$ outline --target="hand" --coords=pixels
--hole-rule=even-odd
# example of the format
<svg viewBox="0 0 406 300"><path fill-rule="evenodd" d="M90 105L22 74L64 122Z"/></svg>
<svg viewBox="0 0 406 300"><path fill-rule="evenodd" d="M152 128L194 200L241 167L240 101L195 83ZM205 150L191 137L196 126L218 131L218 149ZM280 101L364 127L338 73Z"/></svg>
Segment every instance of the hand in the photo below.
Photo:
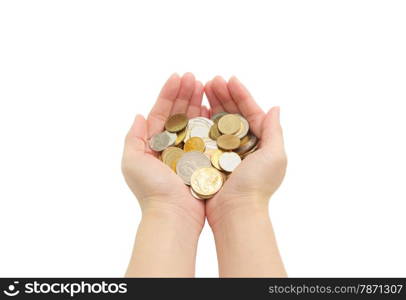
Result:
<svg viewBox="0 0 406 300"><path fill-rule="evenodd" d="M206 84L205 91L211 106L211 113L214 114L223 111L242 114L250 123L250 129L260 140L259 149L245 158L242 162L230 176L220 191L211 199L206 202L206 212L208 221L212 228L218 223L238 212L238 217L246 216L240 212L246 212L247 216L259 212L268 215L268 200L280 185L284 177L287 163L279 117L279 107L274 107L267 114L261 109L244 86L233 76L228 83L222 78L218 76Z"/></svg>
<svg viewBox="0 0 406 300"><path fill-rule="evenodd" d="M122 169L126 182L138 200L144 216L150 214L169 214L180 222L188 222L187 226L195 227L199 234L204 224L205 216L205 203L192 197L188 188L174 172L157 158L157 154L150 149L148 141L152 135L163 131L165 122L168 117L176 113L186 113L189 118L200 116L208 117L210 111L201 105L203 94L203 85L190 73L186 73L181 79L176 73L170 77L163 87L157 100L146 121L142 115L137 115L133 124L125 139L125 145L122 163Z"/></svg>

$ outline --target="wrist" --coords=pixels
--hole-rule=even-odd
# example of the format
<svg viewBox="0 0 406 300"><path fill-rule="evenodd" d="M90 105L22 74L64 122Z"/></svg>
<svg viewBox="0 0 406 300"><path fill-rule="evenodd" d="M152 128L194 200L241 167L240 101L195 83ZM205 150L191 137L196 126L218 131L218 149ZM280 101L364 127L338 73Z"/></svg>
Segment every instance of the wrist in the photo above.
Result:
<svg viewBox="0 0 406 300"><path fill-rule="evenodd" d="M150 205L142 209L142 216L141 220L140 225L152 226L159 230L165 229L165 231L172 231L178 234L186 236L192 237L196 236L198 238L204 225L204 219L202 220L196 218L189 213L180 208L167 204L165 205Z"/></svg>
<svg viewBox="0 0 406 300"><path fill-rule="evenodd" d="M268 202L256 202L238 205L237 207L223 207L222 210L224 211L214 211L208 220L214 234L221 231L228 230L234 232L238 232L239 229L245 226L255 227L258 224L270 224L270 220L268 210Z"/></svg>

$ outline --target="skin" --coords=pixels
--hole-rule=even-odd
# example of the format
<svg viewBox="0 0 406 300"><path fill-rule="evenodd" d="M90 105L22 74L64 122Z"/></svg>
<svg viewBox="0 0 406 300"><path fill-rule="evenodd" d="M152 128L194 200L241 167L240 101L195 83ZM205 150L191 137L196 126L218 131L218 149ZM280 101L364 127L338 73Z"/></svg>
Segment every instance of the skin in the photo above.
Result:
<svg viewBox="0 0 406 300"><path fill-rule="evenodd" d="M219 273L221 277L285 277L286 273L277 246L268 212L269 199L279 187L284 177L287 163L279 117L280 111L278 107L274 107L266 113L258 106L246 88L234 76L227 82L222 78L218 76L206 84L205 91L214 113L225 110L229 112L240 113L249 121L251 131L261 140L258 150L246 157L228 179L220 191L213 198L206 202L206 209L207 219L212 229L215 238L219 265Z"/></svg>
<svg viewBox="0 0 406 300"><path fill-rule="evenodd" d="M275 107L266 113L257 105L245 87L234 76L227 82L218 75L204 86L189 72L181 77L174 73L165 84L147 119L138 114L126 137L122 165L123 174L128 185L138 200L142 211L142 218L138 229L133 252L126 275L130 277L194 277L196 251L198 239L206 218L212 228L216 243L220 277L256 277L287 276L280 257L268 212L269 199L282 182L286 167L286 157L283 144L282 130L279 121L279 108ZM200 116L208 117L220 111L225 111L242 114L248 121L252 132L262 140L258 150L246 158L232 174L218 194L206 202L198 200L191 196L189 189L175 173L158 159L156 154L150 149L147 141L153 135L162 131L166 120L170 115L182 112L187 114L189 118ZM201 105L204 91L211 106L210 110Z"/></svg>

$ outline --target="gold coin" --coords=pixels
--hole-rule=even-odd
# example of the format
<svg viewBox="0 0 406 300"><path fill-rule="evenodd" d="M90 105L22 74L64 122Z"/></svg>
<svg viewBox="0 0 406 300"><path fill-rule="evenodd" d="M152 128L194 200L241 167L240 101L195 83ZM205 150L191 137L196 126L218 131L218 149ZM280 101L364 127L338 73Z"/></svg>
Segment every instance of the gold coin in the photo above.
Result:
<svg viewBox="0 0 406 300"><path fill-rule="evenodd" d="M231 135L236 133L240 130L241 126L241 120L239 116L234 114L227 114L220 118L218 122L218 128L221 133Z"/></svg>
<svg viewBox="0 0 406 300"><path fill-rule="evenodd" d="M165 129L170 132L178 132L182 130L186 127L188 123L188 119L186 115L184 114L175 114L168 118L168 119L165 124Z"/></svg>
<svg viewBox="0 0 406 300"><path fill-rule="evenodd" d="M184 147L184 151L186 152L195 151L204 152L205 150L205 144L202 138L198 137L192 137L186 141Z"/></svg>
<svg viewBox="0 0 406 300"><path fill-rule="evenodd" d="M174 162L173 160L170 166L172 170L176 173L176 169L177 163L178 160L174 160Z"/></svg>
<svg viewBox="0 0 406 300"><path fill-rule="evenodd" d="M177 146L183 142L186 136L187 128L185 127L184 129L178 132L177 133L177 137L175 143L176 147Z"/></svg>
<svg viewBox="0 0 406 300"><path fill-rule="evenodd" d="M245 136L241 139L240 146L241 147L247 143L250 139L250 137L251 136L247 135Z"/></svg>
<svg viewBox="0 0 406 300"><path fill-rule="evenodd" d="M193 172L191 179L191 186L194 192L195 192L200 196L207 197L213 195L219 191L223 183L223 177L219 171L212 167L206 167L204 168L200 168Z"/></svg>
<svg viewBox="0 0 406 300"><path fill-rule="evenodd" d="M218 137L221 136L221 133L219 132L217 124L213 124L210 129L209 136L211 139L216 140L217 140Z"/></svg>
<svg viewBox="0 0 406 300"><path fill-rule="evenodd" d="M184 153L185 152L181 149L176 147L168 147L162 154L162 161L171 168L174 169L175 166L175 172L176 170L176 164L177 162Z"/></svg>
<svg viewBox="0 0 406 300"><path fill-rule="evenodd" d="M240 145L240 140L237 136L231 135L221 135L217 140L217 146L224 150L232 150L237 149Z"/></svg>
<svg viewBox="0 0 406 300"><path fill-rule="evenodd" d="M223 152L224 151L222 151L218 149L216 150L214 150L214 152L211 156L211 162L214 167L219 170L222 170L219 164L219 158Z"/></svg>

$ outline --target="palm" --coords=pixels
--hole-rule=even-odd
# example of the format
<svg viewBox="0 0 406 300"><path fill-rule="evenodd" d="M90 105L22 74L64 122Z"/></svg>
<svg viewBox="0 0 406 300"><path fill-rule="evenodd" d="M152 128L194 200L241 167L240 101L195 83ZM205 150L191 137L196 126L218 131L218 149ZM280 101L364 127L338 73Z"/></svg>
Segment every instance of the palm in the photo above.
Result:
<svg viewBox="0 0 406 300"><path fill-rule="evenodd" d="M211 105L212 113L223 111L242 114L249 122L251 131L261 140L258 150L246 157L228 178L221 190L213 198L206 202L206 212L209 222L212 223L214 219L221 218L223 214L250 203L255 199L265 203L269 197L279 186L284 176L286 163L284 159L283 145L277 119L271 122L272 117L271 111L266 115L255 102L252 97L241 83L234 77L227 83L221 77L217 77L205 85L205 91Z"/></svg>
<svg viewBox="0 0 406 300"><path fill-rule="evenodd" d="M171 76L162 89L162 90L146 121L142 116L137 116L136 120L127 137L127 141L123 158L123 173L130 188L139 200L142 209L153 207L157 207L170 210L176 213L187 214L191 215L200 225L204 224L205 212L204 202L196 199L192 196L188 187L183 183L182 179L178 176L166 165L157 158L157 154L152 151L148 145L148 141L151 136L163 130L165 121L170 115L177 113L186 113L190 118L200 116L208 117L208 109L201 106L203 91L203 85L195 80L192 74L188 73L181 78L176 75Z"/></svg>

